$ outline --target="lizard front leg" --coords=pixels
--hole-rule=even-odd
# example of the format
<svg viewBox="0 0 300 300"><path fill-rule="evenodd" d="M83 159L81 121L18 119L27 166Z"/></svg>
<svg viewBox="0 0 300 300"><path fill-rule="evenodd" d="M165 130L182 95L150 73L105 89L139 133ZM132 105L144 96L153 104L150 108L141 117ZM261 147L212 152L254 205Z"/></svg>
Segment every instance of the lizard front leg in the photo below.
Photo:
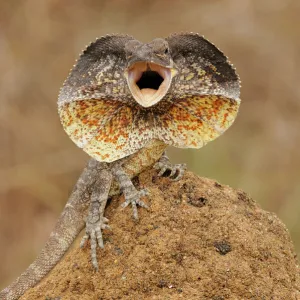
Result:
<svg viewBox="0 0 300 300"><path fill-rule="evenodd" d="M107 169L102 169L93 187L91 197L91 201L88 215L86 221L86 232L84 236L81 241L80 247L82 248L87 240L90 239L91 247L91 256L92 264L97 271L98 269L98 263L96 253L97 244L100 248L104 248L103 238L102 233L102 229L111 229L107 224L108 220L104 217L104 213L113 176L112 177L112 172Z"/></svg>
<svg viewBox="0 0 300 300"><path fill-rule="evenodd" d="M102 168L103 170L102 164L93 159L91 159L80 176L65 207L52 232L45 246L34 262L13 282L10 285L0 292L0 300L16 300L28 289L36 284L49 273L52 268L59 262L61 258L68 249L77 236L84 227L84 217L86 214L88 204L90 200L90 191L94 189L95 182L101 173Z"/></svg>
<svg viewBox="0 0 300 300"><path fill-rule="evenodd" d="M118 162L112 164L111 170L115 178L119 184L119 186L124 195L125 199L125 201L122 205L123 208L127 207L130 203L132 206L134 219L138 219L137 205L138 205L147 209L148 207L140 198L144 196L148 195L148 191L146 189L138 190L136 189L131 180L129 176L127 175L122 166L122 161L118 161Z"/></svg>
<svg viewBox="0 0 300 300"><path fill-rule="evenodd" d="M175 181L180 180L182 177L186 169L186 164L172 164L169 159L166 153L167 152L164 152L160 159L154 164L154 168L159 171L157 176L162 176L164 175Z"/></svg>

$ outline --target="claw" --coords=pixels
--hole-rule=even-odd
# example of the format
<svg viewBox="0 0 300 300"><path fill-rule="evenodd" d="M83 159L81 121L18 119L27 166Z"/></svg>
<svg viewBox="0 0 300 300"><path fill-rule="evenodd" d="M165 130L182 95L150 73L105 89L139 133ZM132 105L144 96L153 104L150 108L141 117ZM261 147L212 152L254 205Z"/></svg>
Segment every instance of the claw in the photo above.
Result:
<svg viewBox="0 0 300 300"><path fill-rule="evenodd" d="M176 181L180 179L181 179L186 169L186 164L176 164L172 165L169 160L165 159L161 161L158 161L154 166L155 169L159 171L158 174L158 176L162 176L167 172L169 172L168 176L172 181Z"/></svg>
<svg viewBox="0 0 300 300"><path fill-rule="evenodd" d="M88 239L90 239L90 247L92 264L94 268L98 271L98 265L97 256L96 254L97 244L100 248L104 248L104 244L103 240L102 229L111 229L109 225L107 224L108 220L107 218L103 217L102 220L99 220L93 223L88 220L87 219L86 226L86 232L81 241L80 246L82 248L84 247Z"/></svg>
<svg viewBox="0 0 300 300"><path fill-rule="evenodd" d="M171 178L172 176L171 180L176 181L180 180L183 176L185 171L186 171L187 167L186 164L177 164L175 165L174 166L174 170L176 167L176 171L173 176L170 175ZM173 177L176 173L177 175L174 177Z"/></svg>
<svg viewBox="0 0 300 300"><path fill-rule="evenodd" d="M89 236L86 232L85 234L81 240L80 244L80 248L83 248L86 242L89 238Z"/></svg>
<svg viewBox="0 0 300 300"><path fill-rule="evenodd" d="M158 176L163 176L163 174L167 171L167 167L161 163L159 162L157 165L157 169L159 170L160 169L159 173L158 171Z"/></svg>
<svg viewBox="0 0 300 300"><path fill-rule="evenodd" d="M174 175L178 172L178 169L174 166L171 170L169 177L171 178L175 176Z"/></svg>
<svg viewBox="0 0 300 300"><path fill-rule="evenodd" d="M144 189L140 190L141 191L136 190L134 186L131 186L129 191L124 192L125 200L125 202L120 206L123 208L127 207L130 203L132 206L133 214L133 218L137 220L138 220L138 215L137 206L139 206L147 209L149 208L147 204L141 200L140 199L140 198L148 195L149 194L148 190Z"/></svg>

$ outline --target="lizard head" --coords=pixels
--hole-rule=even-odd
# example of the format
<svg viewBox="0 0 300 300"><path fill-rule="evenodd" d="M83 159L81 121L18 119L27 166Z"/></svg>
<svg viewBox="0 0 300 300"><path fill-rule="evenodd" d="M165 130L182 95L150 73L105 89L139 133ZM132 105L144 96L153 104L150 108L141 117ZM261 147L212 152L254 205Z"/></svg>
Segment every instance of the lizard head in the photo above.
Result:
<svg viewBox="0 0 300 300"><path fill-rule="evenodd" d="M151 42L145 44L135 40L131 40L126 43L125 49L127 64L125 71L125 78L126 76L128 86L134 99L143 107L149 107L154 105L160 101L165 96L169 89L173 78L176 74L176 71L173 66L174 64L170 52L169 46L167 41L158 37Z"/></svg>

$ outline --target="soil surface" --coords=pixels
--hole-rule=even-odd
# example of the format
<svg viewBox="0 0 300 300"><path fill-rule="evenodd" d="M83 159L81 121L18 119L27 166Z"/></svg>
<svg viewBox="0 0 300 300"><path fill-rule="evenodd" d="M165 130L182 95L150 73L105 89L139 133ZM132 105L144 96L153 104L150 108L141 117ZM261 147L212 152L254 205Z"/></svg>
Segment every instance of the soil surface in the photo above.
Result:
<svg viewBox="0 0 300 300"><path fill-rule="evenodd" d="M212 180L199 177L188 171L182 180L174 182L167 178L157 178L155 171L146 171L135 182L140 188L147 187L151 195L145 200L150 206L149 211L139 208L139 222L132 221L130 208L121 209L120 205L124 200L123 196L113 198L106 211L112 231L104 230L105 246L104 250L98 250L99 272L95 272L91 266L89 244L83 250L79 248L77 239L75 245L63 259L41 283L28 291L21 299L66 300L143 299L210 299L214 300L233 299L300 299L300 285L298 264L289 234L282 222L273 214L263 210L245 193L220 184Z"/></svg>

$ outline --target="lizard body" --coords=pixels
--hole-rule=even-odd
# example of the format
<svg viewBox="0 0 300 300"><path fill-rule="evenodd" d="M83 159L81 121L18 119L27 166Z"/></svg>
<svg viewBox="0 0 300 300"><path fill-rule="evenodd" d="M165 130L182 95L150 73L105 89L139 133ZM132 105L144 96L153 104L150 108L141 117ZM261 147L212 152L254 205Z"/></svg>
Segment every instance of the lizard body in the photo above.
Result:
<svg viewBox="0 0 300 300"><path fill-rule="evenodd" d="M86 226L86 233L82 239L81 246L90 238L92 264L97 269L96 247L103 247L102 229L109 228L104 214L107 198L122 191L125 198L124 207L131 203L133 210L133 218L138 219L137 206L148 207L140 198L148 194L146 190L136 190L130 179L153 165L162 176L167 171L171 179L179 180L185 169L184 165L171 165L165 153L167 145L184 148L199 148L219 136L233 123L239 108L239 79L226 57L216 47L198 34L174 34L165 39L155 39L150 43L144 44L127 35L109 35L98 39L85 49L64 84L58 99L58 109L63 127L72 140L92 157L79 179L45 247L37 258L21 276L0 293L0 300L14 300L19 298L24 292L42 279L57 263L65 253L81 230Z"/></svg>

